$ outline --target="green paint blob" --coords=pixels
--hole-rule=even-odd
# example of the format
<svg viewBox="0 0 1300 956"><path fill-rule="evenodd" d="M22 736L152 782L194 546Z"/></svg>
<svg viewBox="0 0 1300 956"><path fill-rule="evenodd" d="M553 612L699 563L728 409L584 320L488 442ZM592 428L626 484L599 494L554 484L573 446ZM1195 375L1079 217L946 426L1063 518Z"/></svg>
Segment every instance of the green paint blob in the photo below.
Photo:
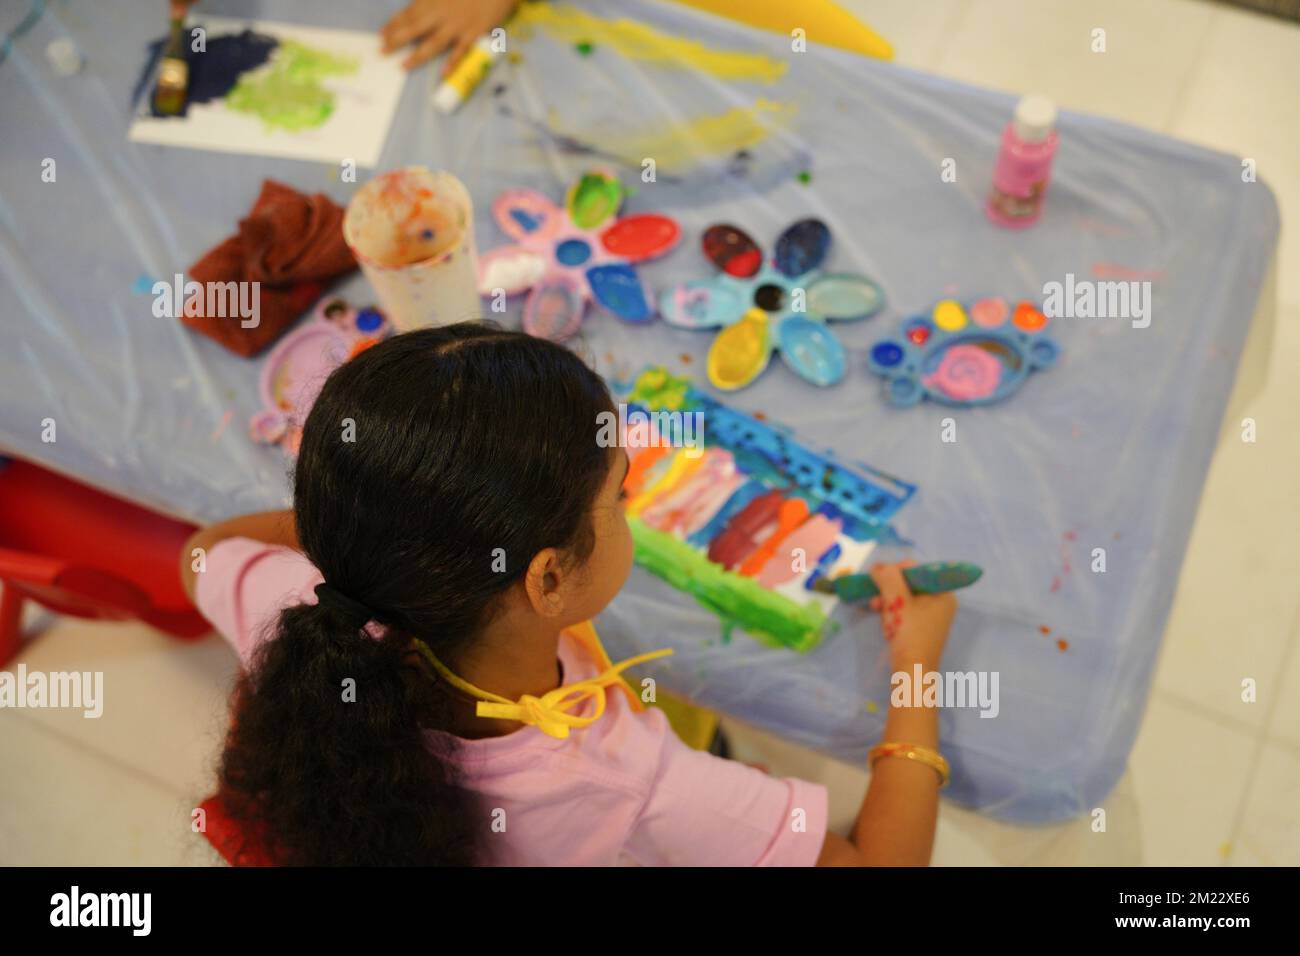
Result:
<svg viewBox="0 0 1300 956"><path fill-rule="evenodd" d="M590 41L584 40L576 43L575 48L580 55L589 57L594 50L594 46Z"/></svg>
<svg viewBox="0 0 1300 956"><path fill-rule="evenodd" d="M728 641L732 628L739 627L755 638L802 653L812 649L820 641L826 621L825 614L815 602L800 605L785 596L764 588L755 580L727 570L708 560L707 556L680 539L647 526L633 515L628 521L633 537L636 562L680 591L691 594L703 606L717 614L724 621L723 640Z"/></svg>
<svg viewBox="0 0 1300 956"><path fill-rule="evenodd" d="M224 100L230 109L259 116L268 127L296 131L319 127L332 115L335 105L335 95L320 83L324 77L354 74L359 68L358 58L334 54L289 40L281 41L269 64L243 74Z"/></svg>
<svg viewBox="0 0 1300 956"><path fill-rule="evenodd" d="M800 172L797 177L802 184L809 184L812 179L812 173L806 170Z"/></svg>
<svg viewBox="0 0 1300 956"><path fill-rule="evenodd" d="M688 378L671 375L663 366L654 366L646 369L638 376L628 397L629 401L641 404L648 408L675 411L683 410L688 401L687 394L691 386Z"/></svg>
<svg viewBox="0 0 1300 956"><path fill-rule="evenodd" d="M624 192L621 183L615 178L599 173L587 173L571 189L568 199L569 213L575 224L582 229L594 228L615 214L622 203Z"/></svg>

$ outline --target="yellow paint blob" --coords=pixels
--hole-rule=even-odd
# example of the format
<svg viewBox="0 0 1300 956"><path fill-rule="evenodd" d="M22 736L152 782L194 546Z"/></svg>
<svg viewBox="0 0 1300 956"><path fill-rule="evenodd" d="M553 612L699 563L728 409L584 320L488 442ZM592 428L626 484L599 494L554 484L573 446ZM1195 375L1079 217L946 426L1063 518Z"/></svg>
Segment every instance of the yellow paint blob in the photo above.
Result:
<svg viewBox="0 0 1300 956"><path fill-rule="evenodd" d="M886 40L857 18L829 0L801 0L796 4L786 0L676 0L681 3L787 37L793 36L793 30L802 29L809 44L828 45L882 59L892 59L893 49Z"/></svg>
<svg viewBox="0 0 1300 956"><path fill-rule="evenodd" d="M738 389L752 382L766 367L770 358L771 347L768 332L768 316L762 309L752 309L737 323L722 330L708 352L707 372L710 382L719 389L728 390Z"/></svg>
<svg viewBox="0 0 1300 956"><path fill-rule="evenodd" d="M950 299L940 301L935 307L933 313L933 319L936 326L943 330L951 332L959 330L967 324L966 312L958 302Z"/></svg>
<svg viewBox="0 0 1300 956"><path fill-rule="evenodd" d="M610 20L597 17L563 3L531 2L521 4L510 25L515 28L539 27L558 40L569 43L588 43L598 50L609 48L628 58L666 66L691 68L722 79L755 81L773 83L786 73L787 64L777 58L757 53L714 49L699 42L659 31L645 24L626 19Z"/></svg>

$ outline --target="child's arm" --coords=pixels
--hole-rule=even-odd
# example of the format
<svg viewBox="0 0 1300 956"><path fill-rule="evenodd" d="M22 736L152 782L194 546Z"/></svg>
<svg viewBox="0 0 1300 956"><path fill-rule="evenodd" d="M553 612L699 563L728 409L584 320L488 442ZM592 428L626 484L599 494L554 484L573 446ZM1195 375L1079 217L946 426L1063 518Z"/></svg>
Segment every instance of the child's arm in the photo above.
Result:
<svg viewBox="0 0 1300 956"><path fill-rule="evenodd" d="M828 833L817 864L823 866L928 865L932 848L938 807L939 774L931 767L898 757L884 757L877 762L850 841ZM901 573L906 564L893 566L876 565L871 572L882 594L871 603L882 615L885 634L891 645L891 673L912 671L918 663L924 674L937 669L957 603L950 593L913 597ZM938 750L938 709L925 707L894 707L891 703L885 724L883 741L910 744Z"/></svg>
<svg viewBox="0 0 1300 956"><path fill-rule="evenodd" d="M196 573L193 569L194 549L201 548L206 552L223 539L234 537L243 537L272 544L282 545L296 550L300 547L296 533L293 513L290 509L239 516L202 528L195 532L184 545L179 560L179 568L182 585L192 601L195 597Z"/></svg>

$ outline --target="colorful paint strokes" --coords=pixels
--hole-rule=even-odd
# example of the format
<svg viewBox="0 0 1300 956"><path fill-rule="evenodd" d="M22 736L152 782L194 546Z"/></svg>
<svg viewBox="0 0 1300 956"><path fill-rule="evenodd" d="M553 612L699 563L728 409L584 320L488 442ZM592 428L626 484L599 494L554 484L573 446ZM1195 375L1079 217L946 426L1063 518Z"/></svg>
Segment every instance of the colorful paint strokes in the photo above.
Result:
<svg viewBox="0 0 1300 956"><path fill-rule="evenodd" d="M1022 386L1031 371L1047 369L1055 363L1060 349L1044 332L1049 319L1030 302L1021 301L1012 309L1005 299L990 297L966 305L950 298L936 303L929 313L910 317L902 323L900 334L877 341L869 353L870 368L885 379L885 395L893 405L908 406L927 398L949 406L976 406L1006 399Z"/></svg>
<svg viewBox="0 0 1300 956"><path fill-rule="evenodd" d="M777 240L771 262L765 260L761 247L742 230L731 224L713 225L702 236L703 253L720 271L715 277L682 284L660 296L660 312L668 323L689 329L720 329L708 353L707 371L710 383L722 390L736 390L754 382L767 367L774 350L792 371L816 386L830 386L842 380L846 367L845 351L827 322L863 320L875 314L884 306L885 296L879 285L865 276L850 274L823 274L820 270L831 249L831 230L820 220L810 217L791 224Z"/></svg>
<svg viewBox="0 0 1300 956"><path fill-rule="evenodd" d="M524 306L523 327L528 334L556 341L566 340L578 331L590 300L624 321L643 322L655 317L654 301L640 281L634 264L662 255L675 246L681 231L675 220L654 213L618 218L626 190L610 170L595 170L582 175L567 191L564 210L540 193L525 189L510 190L498 197L492 209L499 226L517 244L497 248L480 256L478 286L483 297L531 292Z"/></svg>
<svg viewBox="0 0 1300 956"><path fill-rule="evenodd" d="M819 579L857 571L889 527L888 522L916 491L914 486L867 467L852 468L808 450L780 430L718 402L660 366L642 371L627 395L628 413L623 439L631 462L624 487L637 562L718 615L728 633L735 628L773 645L805 653L821 641L837 599L816 588ZM691 421L704 426L692 431Z"/></svg>
<svg viewBox="0 0 1300 956"><path fill-rule="evenodd" d="M383 56L374 33L199 15L191 21L188 48L189 78L186 107L175 115L159 116L143 102L159 68L161 44L152 44L132 101L136 113L128 134L131 141L195 149L322 161L336 167L347 158L354 169L376 166L407 77L397 58Z"/></svg>

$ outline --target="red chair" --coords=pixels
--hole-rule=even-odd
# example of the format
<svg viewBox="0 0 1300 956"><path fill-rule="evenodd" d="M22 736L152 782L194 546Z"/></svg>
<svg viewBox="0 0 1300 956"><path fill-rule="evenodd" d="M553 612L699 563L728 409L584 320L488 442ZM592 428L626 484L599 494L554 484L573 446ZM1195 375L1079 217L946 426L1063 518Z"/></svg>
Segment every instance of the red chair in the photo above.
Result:
<svg viewBox="0 0 1300 956"><path fill-rule="evenodd" d="M206 635L212 628L187 599L177 571L180 552L195 526L155 513L20 460L0 461L0 668L19 651L23 601L32 600L59 614L102 620L138 619L178 638L193 639Z"/></svg>
<svg viewBox="0 0 1300 956"><path fill-rule="evenodd" d="M276 865L270 855L264 850L260 838L249 839L243 830L227 816L223 803L219 795L214 795L201 802L200 807L205 813L205 826L204 835L209 842L232 867L266 867Z"/></svg>

